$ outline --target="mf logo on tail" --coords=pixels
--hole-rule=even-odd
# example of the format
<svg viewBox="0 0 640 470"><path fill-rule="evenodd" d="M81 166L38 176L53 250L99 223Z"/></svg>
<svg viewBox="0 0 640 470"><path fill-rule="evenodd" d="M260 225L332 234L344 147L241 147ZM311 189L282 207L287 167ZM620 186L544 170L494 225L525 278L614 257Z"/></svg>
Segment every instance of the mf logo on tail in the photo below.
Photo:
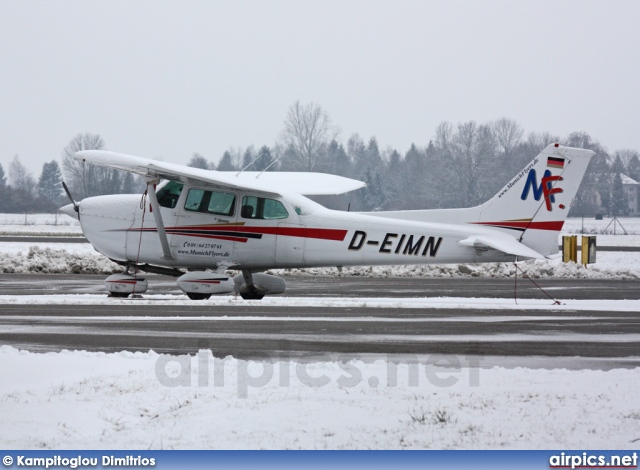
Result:
<svg viewBox="0 0 640 470"><path fill-rule="evenodd" d="M543 195L548 212L552 210L552 203L555 203L555 199L554 194L563 192L563 189L553 185L555 184L553 183L564 180L561 176L552 176L551 171L546 169L539 185L537 183L537 175L535 169L530 169L521 197L522 200L526 200L528 197L530 189L532 189L534 198L538 202ZM562 209L566 208L562 203L558 207Z"/></svg>

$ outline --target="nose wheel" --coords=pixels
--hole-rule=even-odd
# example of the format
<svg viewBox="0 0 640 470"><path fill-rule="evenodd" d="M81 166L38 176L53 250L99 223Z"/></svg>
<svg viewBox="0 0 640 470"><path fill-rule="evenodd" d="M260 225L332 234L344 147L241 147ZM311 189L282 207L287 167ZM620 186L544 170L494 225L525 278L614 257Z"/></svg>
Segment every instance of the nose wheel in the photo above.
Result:
<svg viewBox="0 0 640 470"><path fill-rule="evenodd" d="M211 296L211 294L193 293L186 293L189 299L194 300L208 300Z"/></svg>

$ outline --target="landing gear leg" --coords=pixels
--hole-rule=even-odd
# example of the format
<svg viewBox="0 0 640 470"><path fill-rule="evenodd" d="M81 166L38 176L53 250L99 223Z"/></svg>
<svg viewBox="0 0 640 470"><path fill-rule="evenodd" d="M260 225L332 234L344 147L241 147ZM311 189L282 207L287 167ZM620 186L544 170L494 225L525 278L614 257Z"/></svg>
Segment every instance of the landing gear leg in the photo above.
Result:
<svg viewBox="0 0 640 470"><path fill-rule="evenodd" d="M246 270L242 270L243 279L246 286L246 290L244 292L240 292L241 297L246 300L259 300L263 298L265 294L254 284L252 276L251 271Z"/></svg>

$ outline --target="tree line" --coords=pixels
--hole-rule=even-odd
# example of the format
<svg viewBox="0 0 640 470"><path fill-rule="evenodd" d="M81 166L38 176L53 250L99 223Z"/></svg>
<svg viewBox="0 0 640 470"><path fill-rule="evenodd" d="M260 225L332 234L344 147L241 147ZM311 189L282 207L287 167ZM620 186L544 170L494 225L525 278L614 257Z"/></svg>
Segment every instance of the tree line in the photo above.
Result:
<svg viewBox="0 0 640 470"><path fill-rule="evenodd" d="M484 123L471 121L455 124L443 122L437 126L432 136L420 145L414 144L403 154L392 148L381 149L375 136L366 140L354 133L345 142L340 139L340 131L320 105L295 102L288 110L282 131L275 144L228 149L216 164L199 153L194 153L186 165L209 170L230 171L312 171L336 174L365 181L368 187L346 195L313 198L328 207L356 211L468 207L482 203L494 195L547 145L556 142L569 146L591 149L595 152L570 213L574 216L597 214L627 215L628 206L623 187L623 174L640 182L640 154L635 150L627 149L611 152L585 132L574 132L565 138L546 132L526 132L515 120L504 118ZM142 193L145 183L130 173L81 163L71 158L78 150L105 149L105 143L99 135L79 134L62 150L62 166L54 160L43 165L42 172L37 182L16 157L10 164L8 180L0 164L0 212L53 212L66 201L61 184L63 177L77 200L101 194Z"/></svg>

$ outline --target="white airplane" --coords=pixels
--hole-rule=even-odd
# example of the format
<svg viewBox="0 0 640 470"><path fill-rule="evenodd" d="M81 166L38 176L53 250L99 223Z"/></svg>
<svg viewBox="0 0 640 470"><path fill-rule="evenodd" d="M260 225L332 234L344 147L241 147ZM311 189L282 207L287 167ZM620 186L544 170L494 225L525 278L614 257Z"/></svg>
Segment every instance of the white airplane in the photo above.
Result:
<svg viewBox="0 0 640 470"><path fill-rule="evenodd" d="M526 259L543 259L558 253L558 236L594 151L551 144L486 203L472 208L358 213L330 210L308 199L306 195L340 194L366 186L363 182L329 174L280 172L228 172L210 171L105 151L90 150L78 152L73 158L82 162L128 171L142 176L148 185L144 195L110 195L91 197L65 206L60 211L78 218L85 236L96 250L124 267L124 274L111 275L104 283L113 297L141 293L147 289L147 280L139 275L139 271L176 275L179 287L192 299L207 299L213 294L239 293L244 299L261 299L264 295L283 293L286 287L285 279L262 272L274 268L298 268L337 266L504 262ZM231 278L225 274L229 268L243 273Z"/></svg>

